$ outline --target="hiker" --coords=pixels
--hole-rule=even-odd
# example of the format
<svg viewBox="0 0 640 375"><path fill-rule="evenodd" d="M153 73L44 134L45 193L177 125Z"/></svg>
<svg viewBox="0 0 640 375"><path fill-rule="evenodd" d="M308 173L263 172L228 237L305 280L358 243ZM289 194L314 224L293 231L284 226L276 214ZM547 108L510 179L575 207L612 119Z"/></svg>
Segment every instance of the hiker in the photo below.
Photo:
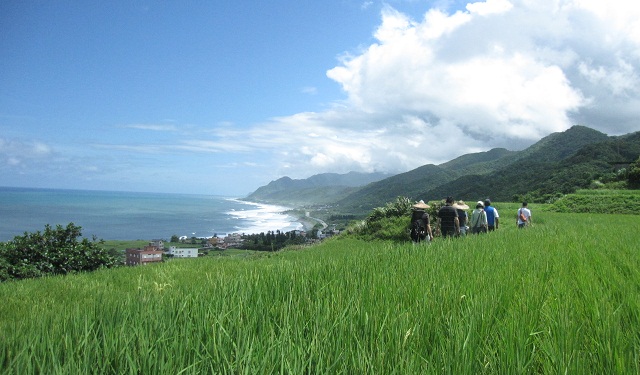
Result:
<svg viewBox="0 0 640 375"><path fill-rule="evenodd" d="M467 211L469 207L463 200L459 200L452 206L456 209L458 216L460 231L460 236L466 236L468 229L468 215Z"/></svg>
<svg viewBox="0 0 640 375"><path fill-rule="evenodd" d="M528 208L528 203L523 201L522 206L518 211L517 218L517 224L518 228L523 228L526 226L531 225L531 212Z"/></svg>
<svg viewBox="0 0 640 375"><path fill-rule="evenodd" d="M484 205L482 201L478 201L476 205L476 209L472 213L470 221L470 229L472 234L487 233L488 227L486 212L484 210Z"/></svg>
<svg viewBox="0 0 640 375"><path fill-rule="evenodd" d="M490 232L495 230L498 229L499 225L499 215L497 209L494 208L496 207L491 206L491 202L489 198L484 201L484 210L486 214L487 218L488 226L488 231Z"/></svg>
<svg viewBox="0 0 640 375"><path fill-rule="evenodd" d="M431 207L426 204L421 200L412 206L411 233L410 232L411 237L414 242L429 241L433 238L432 229L431 231L429 214L425 210Z"/></svg>
<svg viewBox="0 0 640 375"><path fill-rule="evenodd" d="M460 226L457 211L453 206L454 198L449 196L445 201L445 205L438 212L438 224L440 227L440 231L443 238L449 237L453 237L459 235L460 231Z"/></svg>

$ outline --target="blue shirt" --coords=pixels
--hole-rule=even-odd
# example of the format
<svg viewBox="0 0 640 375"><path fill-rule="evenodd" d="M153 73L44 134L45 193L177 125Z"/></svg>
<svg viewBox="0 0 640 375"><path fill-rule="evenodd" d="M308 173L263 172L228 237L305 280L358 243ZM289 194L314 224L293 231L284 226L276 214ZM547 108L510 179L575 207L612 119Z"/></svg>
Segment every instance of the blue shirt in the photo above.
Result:
<svg viewBox="0 0 640 375"><path fill-rule="evenodd" d="M495 212L495 208L491 206L487 206L486 208L485 206L486 217L487 215L487 221L489 226L495 226L495 219L496 217Z"/></svg>

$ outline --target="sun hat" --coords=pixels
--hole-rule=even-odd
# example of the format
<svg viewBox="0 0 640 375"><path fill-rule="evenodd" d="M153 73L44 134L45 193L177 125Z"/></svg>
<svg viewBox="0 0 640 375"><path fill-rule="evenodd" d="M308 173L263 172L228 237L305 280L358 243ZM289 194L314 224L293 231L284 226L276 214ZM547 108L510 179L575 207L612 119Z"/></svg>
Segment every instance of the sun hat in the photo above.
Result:
<svg viewBox="0 0 640 375"><path fill-rule="evenodd" d="M420 201L416 203L412 206L413 208L424 209L430 208L430 206L423 202L425 201L421 200Z"/></svg>
<svg viewBox="0 0 640 375"><path fill-rule="evenodd" d="M477 209L479 206L484 208L484 203L482 201L478 201L476 207Z"/></svg>
<svg viewBox="0 0 640 375"><path fill-rule="evenodd" d="M456 204L453 205L456 209L465 210L469 209L469 207L464 201L460 200L454 203Z"/></svg>

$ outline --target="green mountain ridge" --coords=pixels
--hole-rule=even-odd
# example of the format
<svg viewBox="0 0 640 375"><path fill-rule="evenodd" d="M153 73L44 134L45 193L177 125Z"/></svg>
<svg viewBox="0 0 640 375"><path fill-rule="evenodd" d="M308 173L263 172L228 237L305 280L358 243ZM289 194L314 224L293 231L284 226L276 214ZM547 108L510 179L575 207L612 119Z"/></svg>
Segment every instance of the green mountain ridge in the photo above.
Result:
<svg viewBox="0 0 640 375"><path fill-rule="evenodd" d="M389 175L384 173L370 173L350 172L345 174L329 173L325 173L312 176L306 179L292 179L286 176L271 182L267 185L261 187L243 199L251 201L290 205L327 204L333 203L355 192L361 187L370 183L389 177Z"/></svg>
<svg viewBox="0 0 640 375"><path fill-rule="evenodd" d="M485 152L466 154L439 165L428 164L410 171L368 182L361 180L362 184L346 186L333 183L341 178L327 174L313 176L305 180L294 180L284 177L258 189L245 199L250 200L258 199L271 203L281 204L302 203L306 206L331 204L333 211L340 214L365 215L373 208L383 206L400 195L415 200L439 200L449 196L471 202L487 198L499 201L516 201L524 199L531 201L542 201L588 187L595 179L613 173L618 164L637 160L640 154L640 132L617 136L610 136L585 126L576 125L563 132L552 133L522 151L512 151L499 147Z"/></svg>

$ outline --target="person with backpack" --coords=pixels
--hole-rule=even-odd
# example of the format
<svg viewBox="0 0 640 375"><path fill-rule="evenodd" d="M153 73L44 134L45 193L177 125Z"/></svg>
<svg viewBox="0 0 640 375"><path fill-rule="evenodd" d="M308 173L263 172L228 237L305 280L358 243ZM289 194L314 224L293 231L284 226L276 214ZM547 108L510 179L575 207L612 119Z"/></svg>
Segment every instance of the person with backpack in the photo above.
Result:
<svg viewBox="0 0 640 375"><path fill-rule="evenodd" d="M486 214L484 210L484 205L482 201L477 201L476 209L472 212L471 217L469 224L470 226L470 230L472 234L486 233L488 224L487 223L487 218Z"/></svg>
<svg viewBox="0 0 640 375"><path fill-rule="evenodd" d="M443 238L450 237L458 236L460 233L460 227L458 215L456 208L453 205L454 201L453 197L450 196L445 199L445 206L442 206L438 212L438 223L440 228L440 232Z"/></svg>
<svg viewBox="0 0 640 375"><path fill-rule="evenodd" d="M520 229L525 227L526 226L531 225L531 212L529 208L528 210L528 203L523 201L522 206L518 211L517 216L517 224Z"/></svg>
<svg viewBox="0 0 640 375"><path fill-rule="evenodd" d="M412 210L411 227L410 234L411 238L414 242L418 243L422 241L431 241L433 237L432 231L430 225L430 221L429 214L425 210L431 207L426 204L422 200L412 206Z"/></svg>
<svg viewBox="0 0 640 375"><path fill-rule="evenodd" d="M486 214L487 218L488 226L488 231L493 231L499 228L499 215L497 210L495 207L491 206L491 202L489 198L484 201L484 210Z"/></svg>

